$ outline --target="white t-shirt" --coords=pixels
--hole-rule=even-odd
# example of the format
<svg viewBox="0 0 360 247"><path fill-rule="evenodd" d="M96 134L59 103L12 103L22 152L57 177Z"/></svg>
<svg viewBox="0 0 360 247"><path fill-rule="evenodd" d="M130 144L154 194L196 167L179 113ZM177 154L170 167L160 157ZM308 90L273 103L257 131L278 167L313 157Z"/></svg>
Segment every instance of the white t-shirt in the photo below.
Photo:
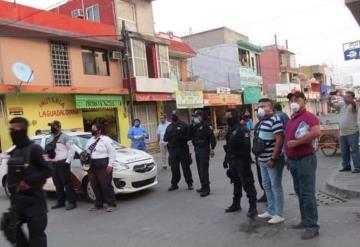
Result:
<svg viewBox="0 0 360 247"><path fill-rule="evenodd" d="M112 145L113 141L112 139L106 136L100 136L100 139L96 145L95 149L94 150L91 155L92 160L93 159L100 159L109 158L109 165L112 166L116 160L116 154L114 146ZM87 150L96 140L95 137L91 137L88 141L86 147Z"/></svg>
<svg viewBox="0 0 360 247"><path fill-rule="evenodd" d="M170 124L171 123L167 121L163 124L164 123L160 123L157 129L157 134L160 135L160 143L162 144L166 144L166 142L164 142L164 136L167 128Z"/></svg>

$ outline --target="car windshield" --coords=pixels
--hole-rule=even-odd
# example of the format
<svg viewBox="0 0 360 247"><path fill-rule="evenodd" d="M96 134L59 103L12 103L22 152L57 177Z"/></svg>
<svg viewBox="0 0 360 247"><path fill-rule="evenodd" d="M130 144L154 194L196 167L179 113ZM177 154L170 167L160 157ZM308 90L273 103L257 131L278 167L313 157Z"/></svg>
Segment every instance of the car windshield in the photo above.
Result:
<svg viewBox="0 0 360 247"><path fill-rule="evenodd" d="M71 139L75 145L79 147L80 149L84 150L88 141L92 136L89 134L83 134L85 135L81 135L71 136ZM113 141L112 144L115 149L118 150L125 148L119 143L115 141Z"/></svg>

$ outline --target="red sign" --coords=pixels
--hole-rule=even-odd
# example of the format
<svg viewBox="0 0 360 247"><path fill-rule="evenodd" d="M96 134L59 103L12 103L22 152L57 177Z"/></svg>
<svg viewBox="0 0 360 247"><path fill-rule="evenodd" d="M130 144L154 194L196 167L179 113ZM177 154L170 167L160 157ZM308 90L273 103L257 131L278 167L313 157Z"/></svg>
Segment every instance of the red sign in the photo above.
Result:
<svg viewBox="0 0 360 247"><path fill-rule="evenodd" d="M135 100L138 101L172 101L173 99L172 94L135 94Z"/></svg>

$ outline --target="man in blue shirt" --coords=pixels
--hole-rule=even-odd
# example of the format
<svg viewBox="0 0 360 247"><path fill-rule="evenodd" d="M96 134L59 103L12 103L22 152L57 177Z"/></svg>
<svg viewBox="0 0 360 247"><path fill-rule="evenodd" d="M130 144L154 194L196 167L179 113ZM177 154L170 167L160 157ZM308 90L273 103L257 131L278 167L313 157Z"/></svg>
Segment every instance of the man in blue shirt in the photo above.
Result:
<svg viewBox="0 0 360 247"><path fill-rule="evenodd" d="M149 136L146 130L140 126L140 121L139 119L135 119L133 122L133 127L130 128L128 133L128 137L131 141L131 146L132 148L140 150L145 151L146 147L145 143L145 139L149 139Z"/></svg>
<svg viewBox="0 0 360 247"><path fill-rule="evenodd" d="M283 125L284 130L286 126L286 125L289 120L289 118L287 114L282 111L282 105L279 103L275 103L274 106L274 111L275 115L279 116L280 119Z"/></svg>

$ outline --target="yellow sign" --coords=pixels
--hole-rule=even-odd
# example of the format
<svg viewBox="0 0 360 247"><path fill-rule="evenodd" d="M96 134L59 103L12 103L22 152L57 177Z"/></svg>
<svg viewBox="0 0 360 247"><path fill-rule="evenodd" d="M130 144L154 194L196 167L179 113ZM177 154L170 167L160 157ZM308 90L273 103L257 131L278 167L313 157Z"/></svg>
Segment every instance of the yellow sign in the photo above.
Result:
<svg viewBox="0 0 360 247"><path fill-rule="evenodd" d="M176 93L176 100L177 108L180 109L185 109L202 108L204 107L203 92L201 91L181 91L177 90Z"/></svg>

